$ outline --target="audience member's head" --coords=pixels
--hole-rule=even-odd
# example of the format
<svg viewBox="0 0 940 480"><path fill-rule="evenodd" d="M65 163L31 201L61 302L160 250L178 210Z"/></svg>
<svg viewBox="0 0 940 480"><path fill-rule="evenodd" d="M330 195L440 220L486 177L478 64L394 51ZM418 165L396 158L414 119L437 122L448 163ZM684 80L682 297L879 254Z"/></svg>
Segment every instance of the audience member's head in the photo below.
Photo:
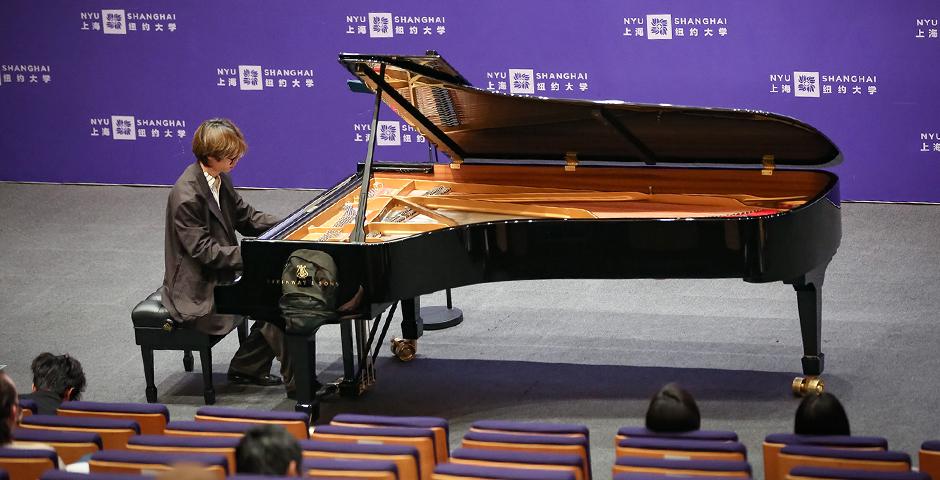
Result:
<svg viewBox="0 0 940 480"><path fill-rule="evenodd" d="M845 410L837 398L829 392L818 395L814 394L807 395L801 402L796 412L795 418L794 433L804 435L850 435L849 422Z"/></svg>
<svg viewBox="0 0 940 480"><path fill-rule="evenodd" d="M4 446L8 444L12 441L12 432L18 416L17 394L15 385L12 379L4 372L0 369L0 446Z"/></svg>
<svg viewBox="0 0 940 480"><path fill-rule="evenodd" d="M248 430L236 448L236 471L240 473L286 476L299 476L302 460L302 450L296 439L282 427L278 425L263 425Z"/></svg>
<svg viewBox="0 0 940 480"><path fill-rule="evenodd" d="M86 386L86 381L82 367L79 361L68 355L56 355L46 352L36 357L32 363L31 368L33 375L33 389L37 391L46 391L54 393L57 397L63 400L79 400Z"/></svg>
<svg viewBox="0 0 940 480"><path fill-rule="evenodd" d="M646 428L652 431L661 432L680 432L696 430L700 428L700 414L694 398L677 384L669 383L661 388L651 399L646 415Z"/></svg>

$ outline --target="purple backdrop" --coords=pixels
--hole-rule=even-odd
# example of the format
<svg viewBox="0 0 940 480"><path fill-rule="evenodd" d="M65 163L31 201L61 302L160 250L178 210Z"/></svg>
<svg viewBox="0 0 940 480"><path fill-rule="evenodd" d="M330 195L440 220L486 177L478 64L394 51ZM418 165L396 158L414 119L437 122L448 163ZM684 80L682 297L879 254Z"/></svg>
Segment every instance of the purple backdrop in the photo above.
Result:
<svg viewBox="0 0 940 480"><path fill-rule="evenodd" d="M940 202L940 96L937 91L940 1L831 0L826 2L725 0L607 0L591 2L548 0L517 2L424 2L415 0L342 2L205 0L198 2L139 0L8 0L0 3L0 98L4 112L0 127L0 180L24 181L170 184L192 158L188 148L192 132L205 117L232 117L249 137L249 154L235 172L237 184L245 186L323 188L354 172L356 163L364 159L372 98L346 90L347 72L336 62L338 52L419 54L430 48L438 51L476 86L506 92L560 97L761 109L793 116L818 127L840 147L846 160L838 169L845 199ZM379 147L379 161L427 161L427 144L392 113L384 112L382 119L402 129L393 144ZM534 79L528 85L513 85L510 69Z"/></svg>

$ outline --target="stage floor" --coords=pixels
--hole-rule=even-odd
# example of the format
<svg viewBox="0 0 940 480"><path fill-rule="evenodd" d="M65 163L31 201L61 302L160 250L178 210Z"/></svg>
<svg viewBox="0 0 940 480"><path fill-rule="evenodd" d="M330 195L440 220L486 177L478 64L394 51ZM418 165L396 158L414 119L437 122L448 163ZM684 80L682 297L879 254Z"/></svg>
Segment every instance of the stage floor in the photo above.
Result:
<svg viewBox="0 0 940 480"><path fill-rule="evenodd" d="M454 290L454 303L465 312L465 322L452 329L426 333L419 343L419 358L405 365L393 359L385 346L379 358L377 388L358 400L340 399L324 405L321 423L342 412L443 416L451 422L451 446L456 447L471 422L485 418L580 423L590 426L593 469L597 478L607 478L614 460L613 436L621 425L641 425L649 397L664 383L678 380L698 399L705 429L735 429L747 447L756 478L762 476L761 441L766 434L791 431L798 400L790 395L790 381L800 370L801 347L795 292L785 284L748 284L738 280L688 280L570 281L558 280L477 285ZM163 273L163 217L168 188L17 184L0 184L0 310L2 317L0 359L23 393L31 387L30 361L40 352L68 353L82 361L88 380L87 401L145 401L142 363L129 318L130 308L161 284ZM940 267L940 205L843 204L843 240L824 285L823 330L827 388L844 402L855 434L887 436L891 448L915 454L922 440L940 438L940 354ZM169 404L172 419L190 419L202 401L200 372L184 373L179 352L156 352L156 378L161 402ZM213 350L218 406L289 410L293 404L280 389L229 385L224 374L238 343L233 334ZM291 190L242 190L242 196L259 209L284 216L314 196L315 192ZM338 327L326 327L318 337L318 363L328 381L340 374ZM442 305L443 294L422 298L423 305Z"/></svg>

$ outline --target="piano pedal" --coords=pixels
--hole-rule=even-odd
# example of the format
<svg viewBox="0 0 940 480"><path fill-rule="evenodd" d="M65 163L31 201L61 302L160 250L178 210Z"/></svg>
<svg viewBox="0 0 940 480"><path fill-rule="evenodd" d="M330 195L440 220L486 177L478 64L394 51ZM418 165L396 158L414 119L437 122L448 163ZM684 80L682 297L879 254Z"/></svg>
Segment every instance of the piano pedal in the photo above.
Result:
<svg viewBox="0 0 940 480"><path fill-rule="evenodd" d="M814 394L818 395L823 393L825 386L823 380L815 376L808 376L806 377L795 377L791 385L794 395L799 396L805 396L810 394Z"/></svg>
<svg viewBox="0 0 940 480"><path fill-rule="evenodd" d="M391 351L401 362L411 362L416 356L416 352L417 348L416 344L417 340L404 339L396 337L391 340Z"/></svg>

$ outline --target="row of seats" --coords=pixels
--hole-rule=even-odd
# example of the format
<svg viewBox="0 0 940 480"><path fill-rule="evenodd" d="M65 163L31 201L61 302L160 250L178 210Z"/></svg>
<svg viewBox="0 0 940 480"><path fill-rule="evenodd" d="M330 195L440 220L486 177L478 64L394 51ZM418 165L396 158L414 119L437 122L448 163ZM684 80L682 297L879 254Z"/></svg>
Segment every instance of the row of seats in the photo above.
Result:
<svg viewBox="0 0 940 480"><path fill-rule="evenodd" d="M200 408L193 421L170 421L167 407L157 404L115 404L92 402L64 402L57 416L29 415L14 432L15 440L41 442L51 445L66 464L91 455L90 467L94 471L136 471L167 466L181 454L208 455L204 463L220 477L234 472L234 449L244 432L262 422L281 425L299 439L307 461L347 460L391 462L396 480L430 480L434 478L457 478L474 468L568 472L574 480L590 480L589 432L585 426L487 421L475 422L462 440L461 447L450 453L447 421L432 417L389 417L358 415L337 415L329 425L319 426L311 433L304 413L270 412L211 407ZM748 479L751 473L746 450L734 432L701 430L676 434L662 434L633 426L619 429L615 441L617 459L613 469L614 475L655 474L724 476ZM763 448L766 479L785 480L800 466L910 472L910 459L905 453L888 451L886 439L878 437L825 437L776 434L766 437ZM14 465L14 480L33 479L56 462L43 460L49 452L35 453L37 466L27 473L19 467L30 450L0 451L0 466ZM920 453L921 469L940 479L940 442L925 442Z"/></svg>

